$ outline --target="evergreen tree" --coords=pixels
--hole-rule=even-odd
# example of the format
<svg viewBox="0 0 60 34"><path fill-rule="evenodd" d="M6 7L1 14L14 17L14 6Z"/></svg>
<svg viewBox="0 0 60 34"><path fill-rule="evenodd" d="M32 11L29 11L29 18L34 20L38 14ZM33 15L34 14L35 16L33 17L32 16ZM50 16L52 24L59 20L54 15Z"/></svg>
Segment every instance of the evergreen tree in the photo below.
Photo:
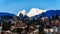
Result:
<svg viewBox="0 0 60 34"><path fill-rule="evenodd" d="M44 33L44 29L45 25L43 21L42 23L42 20L40 20L39 25L39 34L40 34Z"/></svg>
<svg viewBox="0 0 60 34"><path fill-rule="evenodd" d="M56 14L52 16L52 18L53 20L58 19L58 15Z"/></svg>
<svg viewBox="0 0 60 34"><path fill-rule="evenodd" d="M8 23L5 21L3 21L2 26L2 30L5 30L5 32L8 28Z"/></svg>
<svg viewBox="0 0 60 34"><path fill-rule="evenodd" d="M40 17L40 18L45 17L45 16L44 12L43 12Z"/></svg>
<svg viewBox="0 0 60 34"><path fill-rule="evenodd" d="M9 21L8 23L6 19L4 22L3 20L2 26L2 30L6 30L4 31L9 30L10 30L11 24Z"/></svg>
<svg viewBox="0 0 60 34"><path fill-rule="evenodd" d="M19 16L22 21L23 18L23 14L21 13L20 12Z"/></svg>

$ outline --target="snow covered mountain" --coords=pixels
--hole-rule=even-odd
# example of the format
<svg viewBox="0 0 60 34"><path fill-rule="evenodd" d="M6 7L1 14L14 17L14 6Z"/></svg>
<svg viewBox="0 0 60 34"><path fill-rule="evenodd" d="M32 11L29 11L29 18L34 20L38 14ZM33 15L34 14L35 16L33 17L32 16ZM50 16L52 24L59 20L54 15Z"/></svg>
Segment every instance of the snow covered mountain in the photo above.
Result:
<svg viewBox="0 0 60 34"><path fill-rule="evenodd" d="M27 16L31 17L42 13L47 11L45 10L44 10L36 8L32 8L27 14Z"/></svg>
<svg viewBox="0 0 60 34"><path fill-rule="evenodd" d="M23 15L28 15L26 16L30 17L43 13L41 12L46 12L46 10L44 10L36 8L32 8L27 14L26 11L26 10L19 11L19 13L17 15L18 17L21 12Z"/></svg>
<svg viewBox="0 0 60 34"><path fill-rule="evenodd" d="M27 15L29 17L39 17L43 12L45 15L46 16L51 16L56 14L60 15L60 10L44 10L36 8L32 8L27 14L26 11L26 10L19 11L18 15L18 17L21 12L23 15Z"/></svg>

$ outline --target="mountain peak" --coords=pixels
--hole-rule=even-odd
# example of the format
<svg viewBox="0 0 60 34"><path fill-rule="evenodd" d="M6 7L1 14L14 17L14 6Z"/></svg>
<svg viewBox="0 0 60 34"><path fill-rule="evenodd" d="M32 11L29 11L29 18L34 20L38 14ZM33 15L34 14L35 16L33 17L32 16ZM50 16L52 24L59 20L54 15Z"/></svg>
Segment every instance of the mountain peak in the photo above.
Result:
<svg viewBox="0 0 60 34"><path fill-rule="evenodd" d="M32 8L27 14L27 16L31 17L42 13L42 12L46 12L46 10L39 9L37 8Z"/></svg>

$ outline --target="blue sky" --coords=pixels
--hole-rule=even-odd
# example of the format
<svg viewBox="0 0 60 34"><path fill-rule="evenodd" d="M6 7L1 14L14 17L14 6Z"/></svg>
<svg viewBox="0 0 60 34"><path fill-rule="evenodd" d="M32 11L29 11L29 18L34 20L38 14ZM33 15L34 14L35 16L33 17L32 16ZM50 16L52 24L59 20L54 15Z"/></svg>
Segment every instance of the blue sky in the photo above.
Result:
<svg viewBox="0 0 60 34"><path fill-rule="evenodd" d="M37 8L41 9L54 10L60 10L60 0L0 0L0 12L6 12L14 14L16 14L21 10L25 9L27 12L30 11L31 8Z"/></svg>

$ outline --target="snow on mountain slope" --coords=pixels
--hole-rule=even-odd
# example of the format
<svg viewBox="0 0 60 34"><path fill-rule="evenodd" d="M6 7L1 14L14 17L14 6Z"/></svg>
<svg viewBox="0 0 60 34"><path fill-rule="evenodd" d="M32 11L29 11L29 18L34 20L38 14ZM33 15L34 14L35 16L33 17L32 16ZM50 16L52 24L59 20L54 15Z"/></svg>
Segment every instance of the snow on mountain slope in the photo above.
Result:
<svg viewBox="0 0 60 34"><path fill-rule="evenodd" d="M21 10L23 11L19 11L17 15L18 17L21 12L23 15L26 15L26 10Z"/></svg>
<svg viewBox="0 0 60 34"><path fill-rule="evenodd" d="M26 11L26 10L19 11L19 13L17 15L18 17L21 12L23 15L28 15L26 16L30 17L43 13L41 12L46 12L46 10L44 10L36 8L32 8L27 14Z"/></svg>
<svg viewBox="0 0 60 34"><path fill-rule="evenodd" d="M27 16L31 17L42 13L42 12L46 12L46 10L39 9L37 8L32 8L27 14Z"/></svg>

